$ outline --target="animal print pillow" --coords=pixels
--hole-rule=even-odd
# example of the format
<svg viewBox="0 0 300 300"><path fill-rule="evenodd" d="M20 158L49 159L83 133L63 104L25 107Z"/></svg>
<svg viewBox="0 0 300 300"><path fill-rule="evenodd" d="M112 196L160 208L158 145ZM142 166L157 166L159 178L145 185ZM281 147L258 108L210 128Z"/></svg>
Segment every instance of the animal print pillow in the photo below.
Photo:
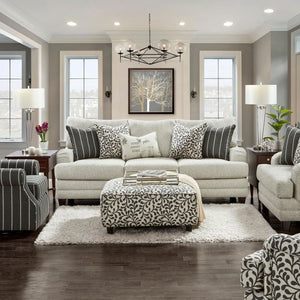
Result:
<svg viewBox="0 0 300 300"><path fill-rule="evenodd" d="M177 122L176 121L174 126L173 131L171 146L169 157L177 159L185 158L194 159L202 159L202 148L204 136L207 128L207 123L202 124L191 128L185 126Z"/></svg>
<svg viewBox="0 0 300 300"><path fill-rule="evenodd" d="M296 150L294 155L293 164L295 165L299 163L300 163L300 139L299 139Z"/></svg>
<svg viewBox="0 0 300 300"><path fill-rule="evenodd" d="M121 133L129 135L129 126L128 122L126 122L117 127L113 127L108 125L101 125L95 124L96 129L99 141L100 149L100 154L99 158L101 159L114 158L121 158L122 156L122 149L119 134Z"/></svg>

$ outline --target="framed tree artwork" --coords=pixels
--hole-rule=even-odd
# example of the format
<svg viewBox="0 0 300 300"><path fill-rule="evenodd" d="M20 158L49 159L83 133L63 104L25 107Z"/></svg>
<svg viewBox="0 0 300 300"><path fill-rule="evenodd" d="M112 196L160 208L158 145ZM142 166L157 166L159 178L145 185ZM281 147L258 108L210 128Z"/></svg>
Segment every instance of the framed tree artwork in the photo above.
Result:
<svg viewBox="0 0 300 300"><path fill-rule="evenodd" d="M146 69L140 68L129 68L128 81L128 114L174 114L174 68L168 68Z"/></svg>

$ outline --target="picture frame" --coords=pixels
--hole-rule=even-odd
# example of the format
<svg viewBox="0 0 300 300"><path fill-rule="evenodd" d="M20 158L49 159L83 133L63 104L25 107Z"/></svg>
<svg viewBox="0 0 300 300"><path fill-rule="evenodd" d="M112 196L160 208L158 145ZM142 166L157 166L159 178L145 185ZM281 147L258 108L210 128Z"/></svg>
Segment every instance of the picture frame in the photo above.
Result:
<svg viewBox="0 0 300 300"><path fill-rule="evenodd" d="M128 68L128 114L174 114L174 68Z"/></svg>

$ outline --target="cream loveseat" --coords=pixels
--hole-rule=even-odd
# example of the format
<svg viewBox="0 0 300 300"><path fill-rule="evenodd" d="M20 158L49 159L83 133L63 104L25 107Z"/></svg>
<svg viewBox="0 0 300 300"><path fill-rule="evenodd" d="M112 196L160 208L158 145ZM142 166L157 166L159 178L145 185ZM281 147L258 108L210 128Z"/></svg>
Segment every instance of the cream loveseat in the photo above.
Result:
<svg viewBox="0 0 300 300"><path fill-rule="evenodd" d="M153 158L141 158L125 161L121 159L100 159L94 158L74 161L72 145L68 136L67 141L66 148L59 151L57 155L57 164L55 168L56 184L56 197L58 200L69 199L99 199L100 193L107 181L114 178L123 177L125 170L159 169L176 170L179 172L192 176L198 183L203 197L230 197L245 198L248 193L248 167L245 148L236 146L237 133L234 133L231 144L229 160L219 159L181 159L177 160L168 157L172 138L172 132L175 120L144 121L136 120L128 120L130 132L131 136L141 136L155 131L157 134L157 139L160 151L162 156ZM78 128L85 129L92 127L95 123L109 125L114 127L122 124L125 120L92 120L79 118L69 117L66 123L70 126ZM208 125L212 127L222 127L230 125L235 121L228 119L222 120L207 120ZM205 120L177 120L188 128L201 124Z"/></svg>

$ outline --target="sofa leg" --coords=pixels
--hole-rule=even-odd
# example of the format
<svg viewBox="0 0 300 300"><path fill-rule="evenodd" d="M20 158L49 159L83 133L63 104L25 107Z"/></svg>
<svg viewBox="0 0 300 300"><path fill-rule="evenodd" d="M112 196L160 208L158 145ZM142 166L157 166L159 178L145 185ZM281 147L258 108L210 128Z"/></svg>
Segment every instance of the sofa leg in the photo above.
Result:
<svg viewBox="0 0 300 300"><path fill-rule="evenodd" d="M289 232L291 224L291 222L286 222L288 221L284 222L281 222L281 230L286 231L284 232Z"/></svg>
<svg viewBox="0 0 300 300"><path fill-rule="evenodd" d="M58 199L58 202L59 206L64 205L66 205L66 201L68 200L64 199Z"/></svg>
<svg viewBox="0 0 300 300"><path fill-rule="evenodd" d="M230 197L230 203L236 203L237 202L235 197Z"/></svg>
<svg viewBox="0 0 300 300"><path fill-rule="evenodd" d="M238 203L243 203L244 204L246 200L246 197L238 197Z"/></svg>
<svg viewBox="0 0 300 300"><path fill-rule="evenodd" d="M270 218L269 214L269 211L267 207L262 203L261 202L262 209L262 213L266 220L269 221L269 216Z"/></svg>

